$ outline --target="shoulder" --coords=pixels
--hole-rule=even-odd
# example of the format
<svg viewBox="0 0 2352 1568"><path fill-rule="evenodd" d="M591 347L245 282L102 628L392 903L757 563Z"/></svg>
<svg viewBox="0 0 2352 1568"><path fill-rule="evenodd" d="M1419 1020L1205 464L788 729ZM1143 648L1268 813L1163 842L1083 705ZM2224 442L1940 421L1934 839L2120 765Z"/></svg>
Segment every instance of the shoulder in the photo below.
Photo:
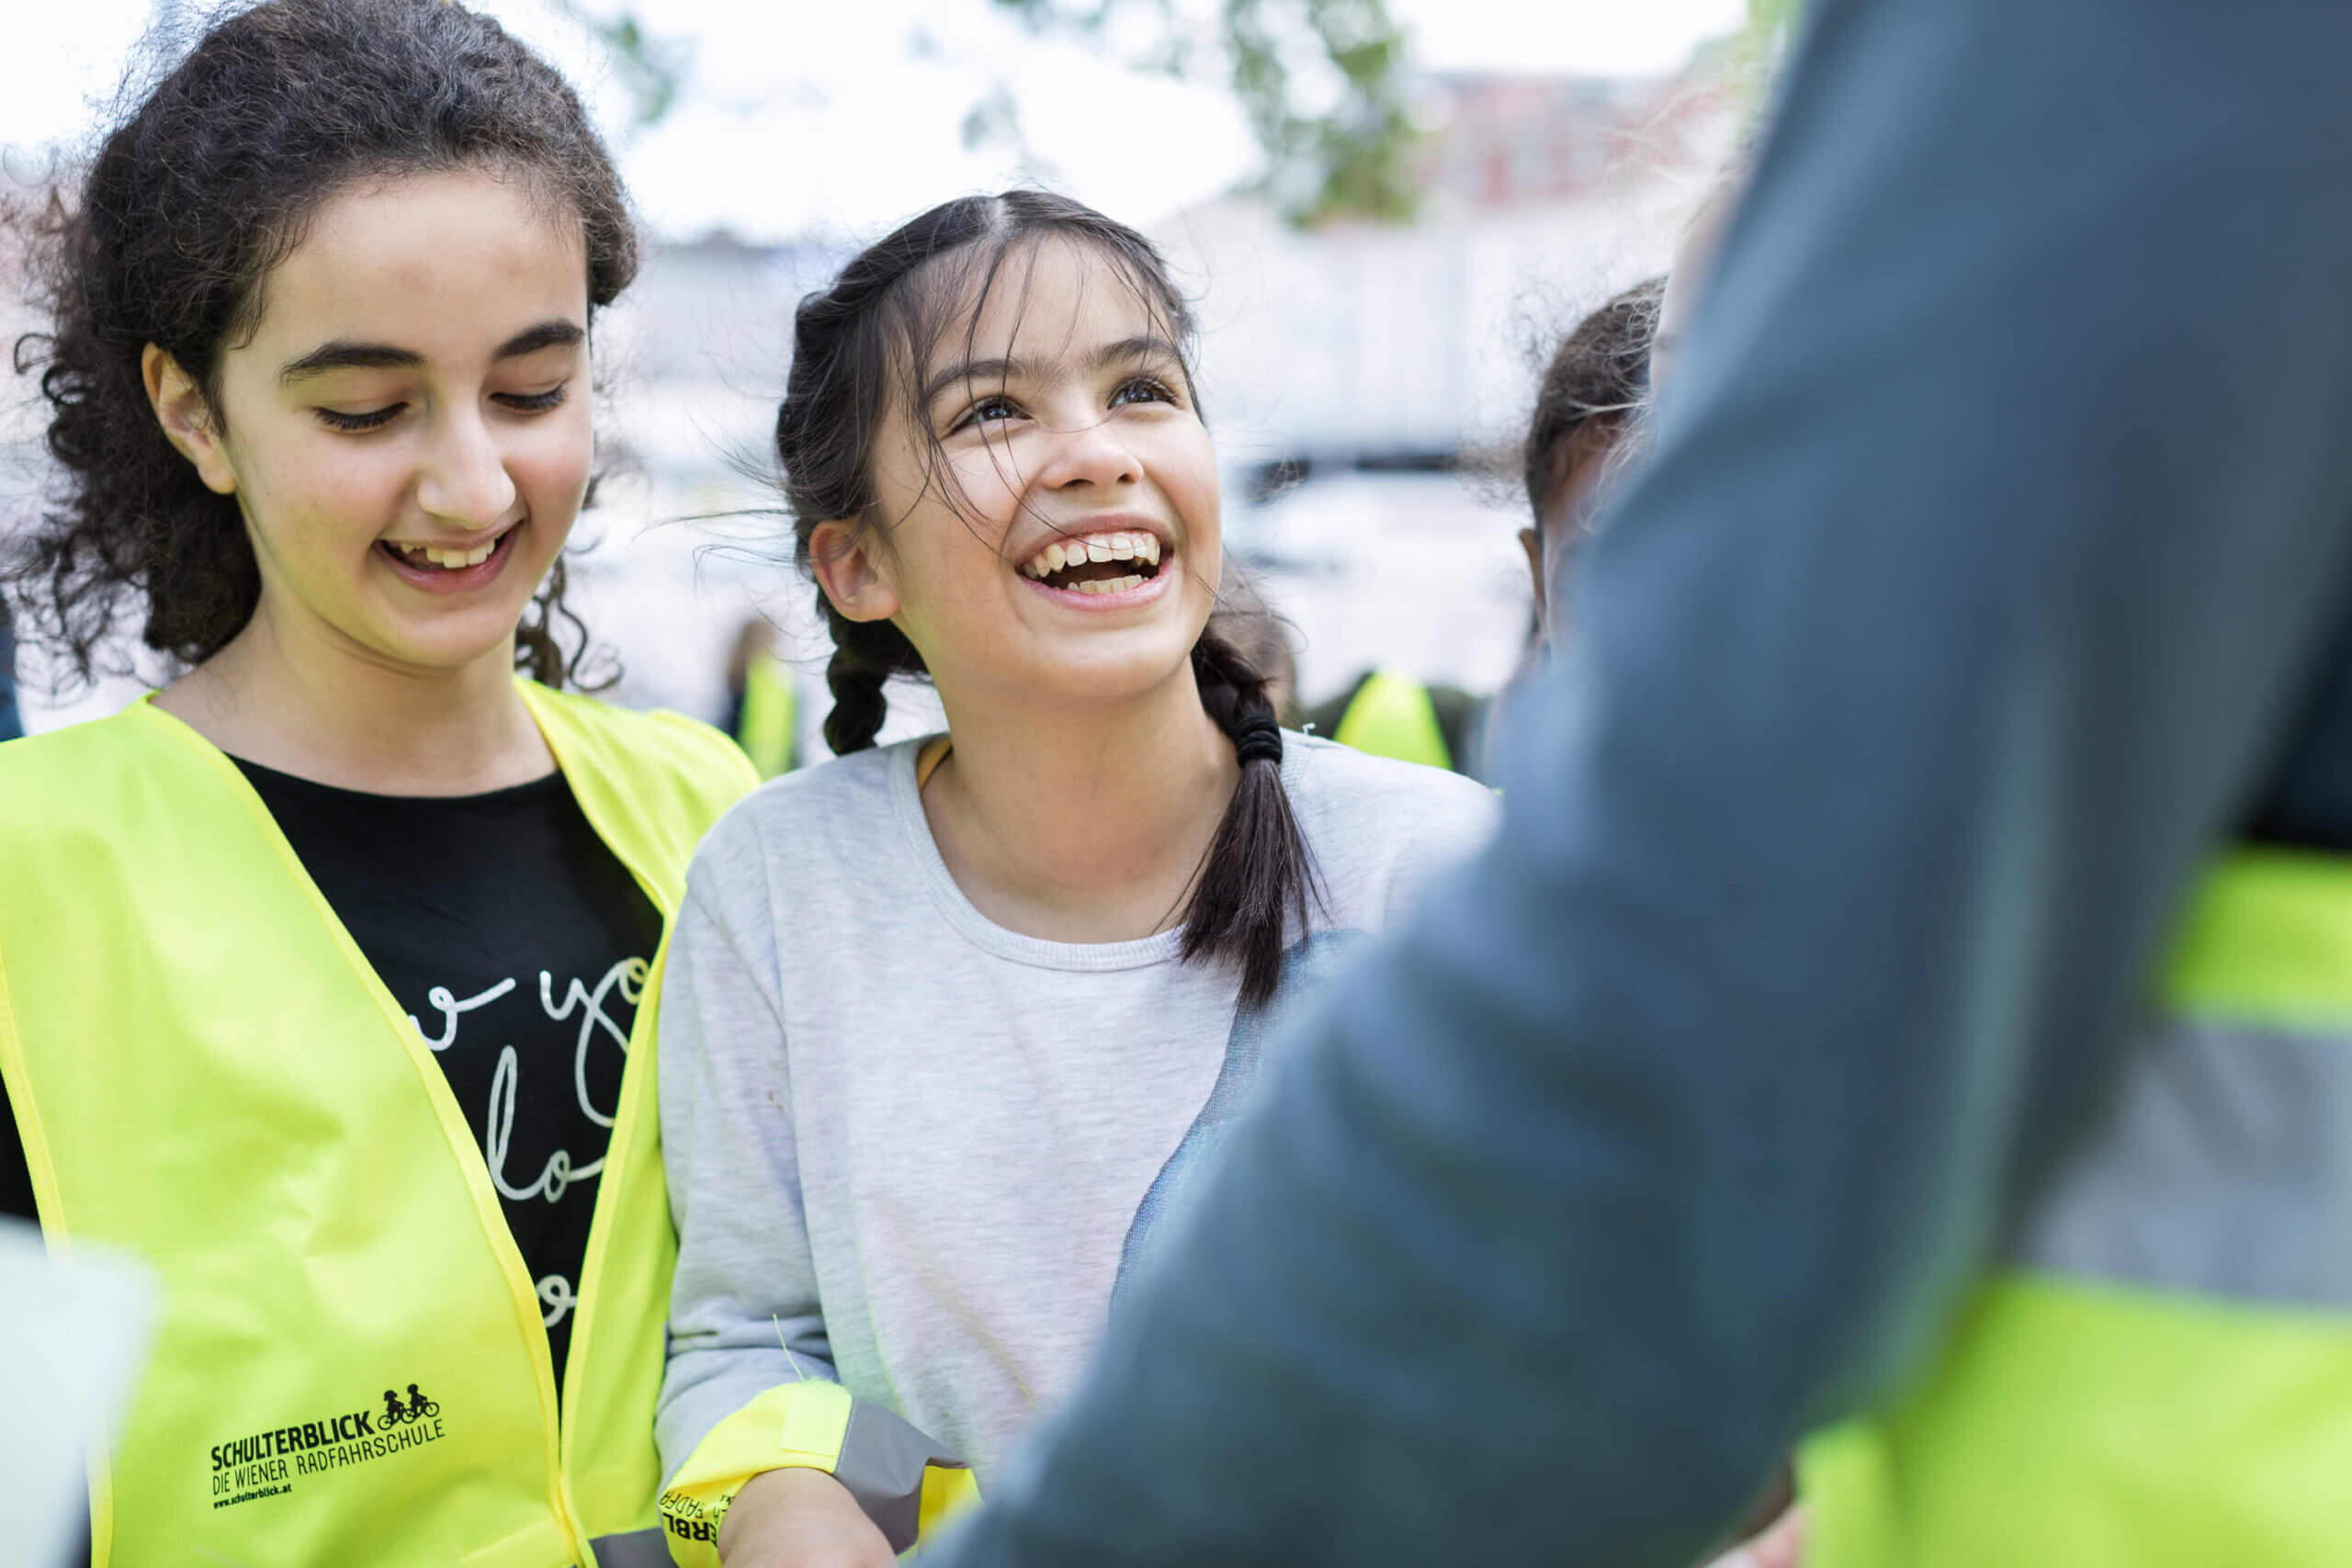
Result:
<svg viewBox="0 0 2352 1568"><path fill-rule="evenodd" d="M1319 737L1285 733L1284 781L1297 809L1329 822L1476 843L1499 818L1499 801L1490 789L1467 777L1443 769L1377 756Z"/></svg>
<svg viewBox="0 0 2352 1568"><path fill-rule="evenodd" d="M127 721L127 714L117 714L0 743L0 786L27 787L63 777L80 767L118 765L137 749L141 735Z"/></svg>
<svg viewBox="0 0 2352 1568"><path fill-rule="evenodd" d="M114 813L121 788L141 786L169 770L171 748L155 717L133 709L0 744L0 822L17 828L47 831L91 819L102 824Z"/></svg>
<svg viewBox="0 0 2352 1568"><path fill-rule="evenodd" d="M1500 818L1499 800L1488 788L1464 776L1442 769L1376 756L1327 739L1285 733L1284 781L1301 826L1343 919L1369 902L1367 915L1377 918L1435 871L1482 847Z"/></svg>
<svg viewBox="0 0 2352 1568"><path fill-rule="evenodd" d="M723 812L758 782L756 771L735 742L710 727L673 712L631 710L576 694L554 691L526 682L517 682L581 802L594 819L601 804L616 821L620 813L662 840L679 864Z"/></svg>
<svg viewBox="0 0 2352 1568"><path fill-rule="evenodd" d="M586 695L525 683L526 696L542 723L595 741L627 758L635 770L686 774L728 791L730 799L757 783L757 773L737 743L709 725L669 710L635 710Z"/></svg>
<svg viewBox="0 0 2352 1568"><path fill-rule="evenodd" d="M701 844L688 873L689 892L717 914L752 897L764 900L778 883L799 884L806 893L816 884L856 876L896 841L901 772L911 784L911 750L921 742L910 741L839 757L778 776L742 795L722 816Z"/></svg>

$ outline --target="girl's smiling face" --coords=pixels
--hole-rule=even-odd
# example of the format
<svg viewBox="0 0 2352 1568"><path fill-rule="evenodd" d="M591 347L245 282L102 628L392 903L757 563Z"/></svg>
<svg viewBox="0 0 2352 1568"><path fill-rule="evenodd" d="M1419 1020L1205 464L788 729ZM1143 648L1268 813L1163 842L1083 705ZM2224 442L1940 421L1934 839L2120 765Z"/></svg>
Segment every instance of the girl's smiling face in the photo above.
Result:
<svg viewBox="0 0 2352 1568"><path fill-rule="evenodd" d="M874 462L875 525L828 521L811 535L811 558L832 603L854 620L893 619L921 654L946 700L1116 702L1148 691L1182 671L1215 602L1222 552L1215 457L1172 329L1148 292L1106 254L1083 243L1052 239L1016 245L1002 260L975 312L966 302L910 381L913 409L902 398L886 421Z"/></svg>
<svg viewBox="0 0 2352 1568"><path fill-rule="evenodd" d="M237 497L260 569L257 616L285 635L342 648L379 665L427 672L491 660L511 666L515 626L573 525L592 468L585 239L578 226L518 183L470 169L356 185L329 200L263 285L261 315L248 336L224 349L210 402L159 349L146 354L148 388L164 428L212 491Z"/></svg>

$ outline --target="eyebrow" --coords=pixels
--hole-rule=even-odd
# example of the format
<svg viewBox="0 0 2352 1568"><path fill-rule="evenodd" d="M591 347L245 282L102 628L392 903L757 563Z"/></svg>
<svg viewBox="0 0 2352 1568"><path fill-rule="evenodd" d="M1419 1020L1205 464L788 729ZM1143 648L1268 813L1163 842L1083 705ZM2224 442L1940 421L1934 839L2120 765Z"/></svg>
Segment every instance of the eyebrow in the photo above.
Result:
<svg viewBox="0 0 2352 1568"><path fill-rule="evenodd" d="M406 369L423 367L425 358L416 351L390 344L334 340L284 365L278 378L281 385L289 385L315 376L345 369ZM492 355L493 362L520 357L548 348L576 344L585 339L585 330L574 321L552 318L519 332L501 344Z"/></svg>
<svg viewBox="0 0 2352 1568"><path fill-rule="evenodd" d="M1035 368L1028 362L1015 358L1000 357L960 362L933 376L922 389L922 406L928 408L943 392L958 382L976 380L1009 381L1032 376ZM1107 343L1095 350L1085 368L1095 373L1112 365L1164 358L1180 362L1182 357L1170 339L1157 333L1144 333Z"/></svg>

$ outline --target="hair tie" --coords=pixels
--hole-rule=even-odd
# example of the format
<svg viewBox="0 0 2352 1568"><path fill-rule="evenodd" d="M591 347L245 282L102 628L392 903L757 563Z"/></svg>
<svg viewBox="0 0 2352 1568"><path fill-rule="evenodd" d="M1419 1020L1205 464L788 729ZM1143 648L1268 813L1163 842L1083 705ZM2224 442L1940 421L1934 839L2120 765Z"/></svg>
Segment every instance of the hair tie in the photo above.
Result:
<svg viewBox="0 0 2352 1568"><path fill-rule="evenodd" d="M1259 714L1243 719L1235 732L1236 759L1244 766L1261 761L1281 763L1283 750L1280 728L1276 720L1268 715Z"/></svg>

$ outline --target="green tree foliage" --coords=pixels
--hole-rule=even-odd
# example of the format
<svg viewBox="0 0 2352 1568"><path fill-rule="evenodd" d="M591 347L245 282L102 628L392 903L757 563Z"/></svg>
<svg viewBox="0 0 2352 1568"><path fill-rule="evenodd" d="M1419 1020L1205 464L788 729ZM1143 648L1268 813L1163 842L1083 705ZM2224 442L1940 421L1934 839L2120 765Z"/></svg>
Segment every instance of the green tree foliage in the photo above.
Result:
<svg viewBox="0 0 2352 1568"><path fill-rule="evenodd" d="M1261 186L1286 215L1303 224L1351 216L1399 222L1413 216L1417 193L1408 163L1416 134L1409 110L1406 45L1383 0L1222 0L1212 29L1179 12L1176 0L994 0L1041 33L1148 39L1129 51L1130 64L1197 79L1221 74L1240 102L1269 164Z"/></svg>
<svg viewBox="0 0 2352 1568"><path fill-rule="evenodd" d="M1197 80L1223 79L1238 99L1268 162L1261 185L1286 215L1303 224L1351 216L1400 222L1414 215L1417 193L1408 161L1417 135L1409 109L1406 43L1382 0L1217 0L1214 16L1180 11L1181 0L992 0L1040 33L1080 37L1102 43L1116 34L1134 66ZM558 8L594 33L609 48L617 75L630 93L639 128L658 123L684 90L692 57L689 44L649 28L637 9L586 0L553 0ZM964 126L967 142L1018 134L1017 115L1001 88L974 107Z"/></svg>
<svg viewBox="0 0 2352 1568"><path fill-rule="evenodd" d="M691 64L692 47L684 40L655 33L644 26L634 10L624 8L610 14L577 0L553 0L558 11L581 24L603 42L610 52L616 73L631 96L636 128L642 130L660 122L675 104Z"/></svg>

